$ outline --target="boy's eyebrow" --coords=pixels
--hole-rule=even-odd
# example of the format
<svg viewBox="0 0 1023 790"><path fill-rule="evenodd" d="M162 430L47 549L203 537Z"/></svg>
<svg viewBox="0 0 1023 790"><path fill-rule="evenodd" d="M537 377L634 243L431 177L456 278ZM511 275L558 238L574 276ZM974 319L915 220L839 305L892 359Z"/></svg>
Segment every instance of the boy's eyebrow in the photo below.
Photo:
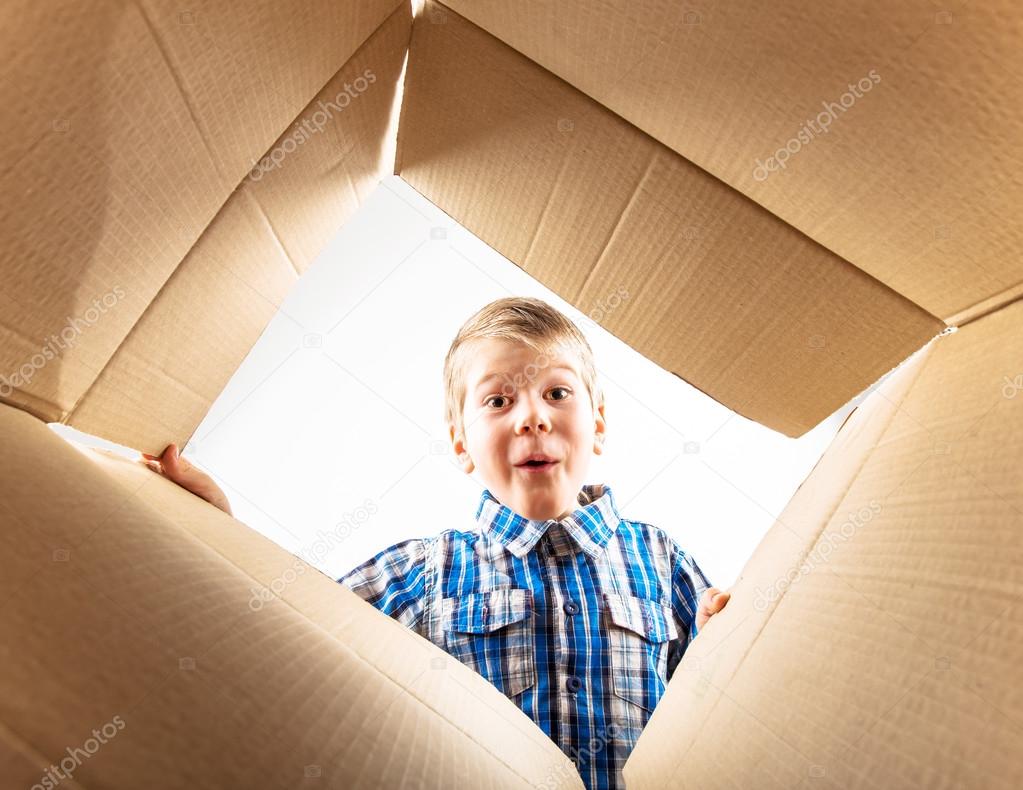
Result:
<svg viewBox="0 0 1023 790"><path fill-rule="evenodd" d="M506 374L499 372L489 372L477 382L476 389L480 388L490 380L494 378L504 378ZM578 375L573 367L567 365L559 364L550 366L546 369L553 370L564 370L570 372L574 375Z"/></svg>

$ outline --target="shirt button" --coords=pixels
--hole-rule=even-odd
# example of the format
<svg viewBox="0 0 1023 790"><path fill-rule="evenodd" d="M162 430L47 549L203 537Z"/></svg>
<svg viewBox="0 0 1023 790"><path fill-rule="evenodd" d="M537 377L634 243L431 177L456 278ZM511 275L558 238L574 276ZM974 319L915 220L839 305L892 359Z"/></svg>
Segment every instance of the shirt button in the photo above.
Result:
<svg viewBox="0 0 1023 790"><path fill-rule="evenodd" d="M582 684L580 678L574 675L568 677L566 681L566 687L569 691L573 692L577 692L581 688Z"/></svg>
<svg viewBox="0 0 1023 790"><path fill-rule="evenodd" d="M569 615L576 615L579 611L579 607L577 603L573 601L567 601L563 607L565 612Z"/></svg>

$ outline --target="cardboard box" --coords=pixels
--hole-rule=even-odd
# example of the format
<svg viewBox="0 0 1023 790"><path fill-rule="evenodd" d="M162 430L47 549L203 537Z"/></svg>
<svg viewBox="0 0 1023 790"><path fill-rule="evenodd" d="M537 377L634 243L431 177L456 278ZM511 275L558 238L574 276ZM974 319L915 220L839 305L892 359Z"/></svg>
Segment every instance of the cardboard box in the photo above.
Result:
<svg viewBox="0 0 1023 790"><path fill-rule="evenodd" d="M728 607L694 641L625 770L630 787L1018 787L1023 781L1023 608L1023 474L1021 179L1019 11L1005 2L947 12L919 2L831 7L795 2L691 8L652 2L363 2L206 3L189 10L150 0L132 5L8 6L0 29L9 63L0 87L8 160L0 170L3 291L0 315L0 485L3 553L0 772L6 786L32 786L65 757L75 762L66 786L580 787L570 762L519 710L481 678L239 523L136 465L66 444L44 426L57 421L151 453L189 436L295 281L383 174L394 173L582 311L619 286L631 294L604 325L631 346L741 414L795 437L909 358L852 416L745 568ZM253 590L290 578L270 605L254 603Z"/></svg>

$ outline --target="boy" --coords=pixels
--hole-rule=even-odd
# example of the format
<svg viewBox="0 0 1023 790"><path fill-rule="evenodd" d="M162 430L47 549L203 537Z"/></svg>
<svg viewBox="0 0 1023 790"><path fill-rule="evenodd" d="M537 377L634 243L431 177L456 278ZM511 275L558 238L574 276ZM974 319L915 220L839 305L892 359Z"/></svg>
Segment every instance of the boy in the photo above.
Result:
<svg viewBox="0 0 1023 790"><path fill-rule="evenodd" d="M451 345L444 364L445 416L454 452L467 475L476 471L487 486L478 500L475 531L444 530L434 537L401 541L357 566L338 580L370 603L477 671L511 699L574 761L588 789L623 788L622 768L691 639L730 596L712 587L696 563L663 531L642 522L622 520L608 485L584 485L592 454L601 454L606 431L603 400L589 343L570 319L538 298L504 298L483 307L462 326ZM190 489L217 504L223 493L197 470L186 468L172 445L163 473L189 475Z"/></svg>

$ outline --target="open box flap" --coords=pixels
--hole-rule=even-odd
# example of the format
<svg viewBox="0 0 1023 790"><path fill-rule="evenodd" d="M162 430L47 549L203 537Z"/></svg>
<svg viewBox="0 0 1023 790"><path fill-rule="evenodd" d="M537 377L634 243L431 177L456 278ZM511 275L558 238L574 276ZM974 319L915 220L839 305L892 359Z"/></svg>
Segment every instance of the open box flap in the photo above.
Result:
<svg viewBox="0 0 1023 790"><path fill-rule="evenodd" d="M234 192L64 422L76 428L128 446L158 453L172 440L183 446L280 306L291 287L379 181L393 170L398 102L411 21L410 11L403 6L390 16L302 110L253 171ZM356 96L345 100L345 85Z"/></svg>
<svg viewBox="0 0 1023 790"><path fill-rule="evenodd" d="M1017 6L1008 0L952 8L920 0L842 5L796 0L765 4L751 0L695 6L651 0L524 0L515 4L447 0L449 6L650 135L934 315L963 322L973 306L1023 283L1023 266L1018 253L1023 245L1023 183L1023 52ZM826 133L799 131L863 78L870 82L878 81L834 111ZM766 176L754 168L792 140L797 151L784 168Z"/></svg>
<svg viewBox="0 0 1023 790"><path fill-rule="evenodd" d="M0 397L49 421L62 420L86 392L246 174L313 97L394 10L405 5L391 0L364 2L283 2L251 14L248 3L239 0L187 10L161 2L65 4L58 10L22 2L6 8L0 34L4 51L12 53L0 94L5 109L0 126L10 144L0 183L6 206L0 213L4 282L0 305Z"/></svg>
<svg viewBox="0 0 1023 790"><path fill-rule="evenodd" d="M402 178L471 231L636 350L739 413L791 436L803 434L943 330L943 323L505 45L447 9L430 2L415 20L399 137L397 171Z"/></svg>
<svg viewBox="0 0 1023 790"><path fill-rule="evenodd" d="M93 729L112 721L119 731L73 771L81 787L296 786L314 775L336 787L401 787L421 775L447 787L583 787L569 759L510 700L465 666L257 533L139 464L70 445L26 412L0 405L0 428L6 440L0 460L0 493L4 516L0 539L5 564L0 584L6 612L0 623L1 643L17 647L6 655L0 683L0 719L20 765L38 753L53 757L81 744Z"/></svg>
<svg viewBox="0 0 1023 790"><path fill-rule="evenodd" d="M1023 757L1015 747L1023 718L1023 672L1019 660L1023 613L1018 603L1023 592L1023 538L1019 529L1023 503L1023 394L1016 351L1023 342L1023 302L1017 302L936 341L898 371L854 413L744 569L727 608L694 640L624 770L631 789L678 784L789 787L818 782L827 787L865 786L865 776L921 786L941 783L1011 788L1023 782ZM720 759L722 744L727 744L732 759Z"/></svg>

